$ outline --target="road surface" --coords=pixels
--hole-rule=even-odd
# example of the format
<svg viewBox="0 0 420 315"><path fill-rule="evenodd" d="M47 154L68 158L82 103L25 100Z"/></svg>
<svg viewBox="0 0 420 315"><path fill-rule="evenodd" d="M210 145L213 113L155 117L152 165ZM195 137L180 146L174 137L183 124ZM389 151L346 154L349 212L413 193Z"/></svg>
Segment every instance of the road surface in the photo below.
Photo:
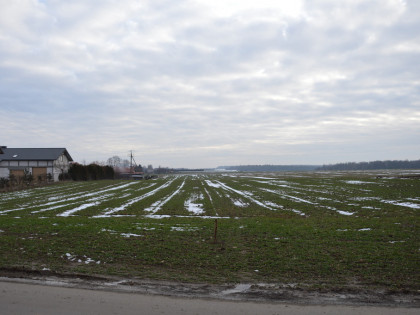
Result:
<svg viewBox="0 0 420 315"><path fill-rule="evenodd" d="M322 305L295 305L237 301L231 301L211 299L185 298L133 293L127 293L55 286L4 281L0 281L0 314L41 314L45 315L54 314L99 314L103 315L112 314L146 314L150 315L159 314L198 314L202 315L211 314L223 314L236 315L256 314L260 315L269 314L310 314L314 315L323 314L370 314L377 315L420 314L419 308L376 307L366 306Z"/></svg>

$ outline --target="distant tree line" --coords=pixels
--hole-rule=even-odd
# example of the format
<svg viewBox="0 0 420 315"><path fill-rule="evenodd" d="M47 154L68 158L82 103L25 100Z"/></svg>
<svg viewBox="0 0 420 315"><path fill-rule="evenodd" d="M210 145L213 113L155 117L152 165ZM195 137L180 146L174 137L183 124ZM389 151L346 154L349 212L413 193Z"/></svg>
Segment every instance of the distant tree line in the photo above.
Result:
<svg viewBox="0 0 420 315"><path fill-rule="evenodd" d="M391 169L420 169L420 160L409 161L407 160L387 160L385 161L358 162L358 163L354 162L340 163L336 164L324 165L316 170L368 170Z"/></svg>
<svg viewBox="0 0 420 315"><path fill-rule="evenodd" d="M320 167L319 165L242 165L238 166L221 166L217 167L217 169L221 169L233 171L250 172L270 172L293 171L312 171Z"/></svg>
<svg viewBox="0 0 420 315"><path fill-rule="evenodd" d="M197 169L181 168L175 168L177 169L172 169L174 173L175 172L202 172L205 170L203 169Z"/></svg>
<svg viewBox="0 0 420 315"><path fill-rule="evenodd" d="M84 165L76 163L74 163L69 167L68 173L69 179L72 179L76 181L98 180L107 179L114 179L114 175L115 176L113 167L109 166L103 166L93 163L88 165Z"/></svg>

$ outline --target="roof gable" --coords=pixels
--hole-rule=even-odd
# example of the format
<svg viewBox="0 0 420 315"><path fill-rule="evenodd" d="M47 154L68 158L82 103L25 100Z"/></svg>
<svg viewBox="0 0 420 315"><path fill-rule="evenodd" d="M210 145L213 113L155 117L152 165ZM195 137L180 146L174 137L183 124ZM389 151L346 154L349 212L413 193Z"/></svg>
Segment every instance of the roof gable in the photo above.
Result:
<svg viewBox="0 0 420 315"><path fill-rule="evenodd" d="M66 156L69 161L73 161L67 150L64 148L2 148L2 152L3 152L0 156L0 161L4 161L6 160L11 161L15 160L16 161L29 160L36 161L47 160L51 161L56 159L63 154Z"/></svg>

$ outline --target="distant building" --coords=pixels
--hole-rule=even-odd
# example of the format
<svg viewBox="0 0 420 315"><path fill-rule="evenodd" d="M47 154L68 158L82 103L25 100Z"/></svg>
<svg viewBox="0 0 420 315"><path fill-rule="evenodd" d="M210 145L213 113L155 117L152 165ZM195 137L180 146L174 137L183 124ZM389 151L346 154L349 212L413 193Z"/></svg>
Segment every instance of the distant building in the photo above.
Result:
<svg viewBox="0 0 420 315"><path fill-rule="evenodd" d="M52 180L58 181L60 173L67 173L70 163L73 159L65 148L8 148L5 146L0 146L0 178L6 178L12 175L19 177L24 176L25 172L32 174L35 180L39 178L47 178L48 174L50 174Z"/></svg>

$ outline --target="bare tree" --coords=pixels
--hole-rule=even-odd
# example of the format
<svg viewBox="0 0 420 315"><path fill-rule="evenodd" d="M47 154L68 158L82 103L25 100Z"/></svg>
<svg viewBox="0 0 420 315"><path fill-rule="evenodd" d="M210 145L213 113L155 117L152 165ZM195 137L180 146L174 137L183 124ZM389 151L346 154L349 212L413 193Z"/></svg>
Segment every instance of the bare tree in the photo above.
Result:
<svg viewBox="0 0 420 315"><path fill-rule="evenodd" d="M120 166L121 162L121 158L118 156L114 156L109 158L108 157L107 164L108 165L114 168Z"/></svg>

